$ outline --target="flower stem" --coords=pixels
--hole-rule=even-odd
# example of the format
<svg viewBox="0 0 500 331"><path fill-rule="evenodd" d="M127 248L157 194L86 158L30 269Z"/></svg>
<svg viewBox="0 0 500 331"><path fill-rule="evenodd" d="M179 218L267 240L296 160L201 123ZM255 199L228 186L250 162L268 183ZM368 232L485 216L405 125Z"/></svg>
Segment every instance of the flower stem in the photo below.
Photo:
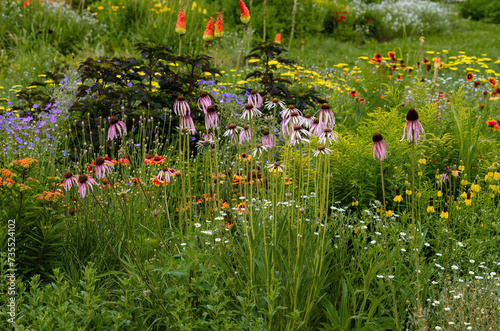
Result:
<svg viewBox="0 0 500 331"><path fill-rule="evenodd" d="M245 42L247 30L247 26L245 23L244 28L242 44L242 48L241 48L237 63L235 74L233 81L233 88L236 84L237 78L239 71L240 64L245 47Z"/></svg>

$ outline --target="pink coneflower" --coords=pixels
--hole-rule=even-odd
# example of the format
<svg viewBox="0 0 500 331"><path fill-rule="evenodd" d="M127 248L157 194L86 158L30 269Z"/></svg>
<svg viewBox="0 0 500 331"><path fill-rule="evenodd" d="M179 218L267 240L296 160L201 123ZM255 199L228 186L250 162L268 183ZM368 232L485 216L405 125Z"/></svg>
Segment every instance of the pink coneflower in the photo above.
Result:
<svg viewBox="0 0 500 331"><path fill-rule="evenodd" d="M264 107L268 110L274 109L274 108L278 106L280 107L284 110L286 108L286 104L282 101L277 98L273 98L271 101L267 101L264 105Z"/></svg>
<svg viewBox="0 0 500 331"><path fill-rule="evenodd" d="M405 125L404 132L403 136L401 141L403 141L407 135L408 142L415 142L416 145L419 140L422 132L423 136L423 140L425 140L425 132L420 122L418 121L419 117L418 112L413 108L408 111L406 117L407 121Z"/></svg>
<svg viewBox="0 0 500 331"><path fill-rule="evenodd" d="M203 140L199 140L196 144L197 148L200 152L204 151L205 148L207 148L213 144L213 141L211 140L205 139Z"/></svg>
<svg viewBox="0 0 500 331"><path fill-rule="evenodd" d="M208 93L204 91L202 91L199 98L197 102L199 109L203 111L206 115L207 113L207 108L212 105L212 102L210 97Z"/></svg>
<svg viewBox="0 0 500 331"><path fill-rule="evenodd" d="M211 105L207 107L206 111L205 122L205 126L207 130L212 128L215 129L219 127L219 118L216 112L216 110L214 106Z"/></svg>
<svg viewBox="0 0 500 331"><path fill-rule="evenodd" d="M245 107L242 114L242 118L250 120L252 118L256 116L260 116L261 114L261 112L250 103L247 103Z"/></svg>
<svg viewBox="0 0 500 331"><path fill-rule="evenodd" d="M71 188L73 184L77 184L78 182L78 176L74 175L72 172L68 171L66 172L65 172L63 176L64 180L63 184L66 191L69 191Z"/></svg>
<svg viewBox="0 0 500 331"><path fill-rule="evenodd" d="M83 198L85 197L87 189L89 189L93 190L93 185L97 185L97 182L91 177L87 175L80 175L78 179L78 186L80 197Z"/></svg>
<svg viewBox="0 0 500 331"><path fill-rule="evenodd" d="M331 128L327 127L323 130L323 132L319 137L318 143L322 144L327 142L331 144L333 140L334 141L336 142L338 137L337 134L335 134Z"/></svg>
<svg viewBox="0 0 500 331"><path fill-rule="evenodd" d="M309 113L308 113L303 116L303 118L302 125L306 128L308 129L312 127L315 117L314 117Z"/></svg>
<svg viewBox="0 0 500 331"><path fill-rule="evenodd" d="M251 131L249 126L245 125L239 134L239 142L240 146L243 142L247 141L250 142L251 136Z"/></svg>
<svg viewBox="0 0 500 331"><path fill-rule="evenodd" d="M293 125L303 125L304 119L298 111L299 110L293 110L292 112L291 110L290 116L284 120L284 125L286 125L286 126L290 123Z"/></svg>
<svg viewBox="0 0 500 331"><path fill-rule="evenodd" d="M322 145L321 145L313 152L313 156L316 157L320 154L325 154L323 155L329 154L332 150L329 149Z"/></svg>
<svg viewBox="0 0 500 331"><path fill-rule="evenodd" d="M197 131L196 130L192 117L189 115L186 116L182 116L181 119L181 124L180 128L181 130L185 129L186 130L192 135L196 134Z"/></svg>
<svg viewBox="0 0 500 331"><path fill-rule="evenodd" d="M283 169L286 167L279 162L275 162L267 165L266 166L269 170L269 172L283 172Z"/></svg>
<svg viewBox="0 0 500 331"><path fill-rule="evenodd" d="M228 126L228 130L222 135L228 137L229 137L233 143L237 143L239 141L237 140L240 130L241 132L242 128L235 125L235 124L231 124Z"/></svg>
<svg viewBox="0 0 500 331"><path fill-rule="evenodd" d="M282 118L285 120L287 119L291 116L292 112L297 112L300 117L302 118L302 114L299 109L298 109L293 105L289 105L287 108L283 109L283 110L281 113Z"/></svg>
<svg viewBox="0 0 500 331"><path fill-rule="evenodd" d="M107 140L112 140L119 137L124 136L127 134L127 129L125 123L121 121L115 116L111 116L109 119L110 127L108 131L108 135Z"/></svg>
<svg viewBox="0 0 500 331"><path fill-rule="evenodd" d="M248 98L248 103L252 104L255 108L259 108L262 106L263 102L263 100L260 94L255 90L251 90L250 94Z"/></svg>
<svg viewBox="0 0 500 331"><path fill-rule="evenodd" d="M165 183L169 183L170 181L170 176L171 174L168 167L163 167L163 168L156 177L156 179Z"/></svg>
<svg viewBox="0 0 500 331"><path fill-rule="evenodd" d="M190 115L190 109L189 105L186 101L184 96L183 95L179 95L173 106L174 113L179 116L186 116Z"/></svg>
<svg viewBox="0 0 500 331"><path fill-rule="evenodd" d="M310 133L315 136L319 138L323 133L325 128L324 124L320 122L319 118L314 118L310 127Z"/></svg>
<svg viewBox="0 0 500 331"><path fill-rule="evenodd" d="M319 116L318 116L320 123L331 128L334 128L335 124L335 118L333 113L328 103L325 103L321 105L321 109L319 111Z"/></svg>
<svg viewBox="0 0 500 331"><path fill-rule="evenodd" d="M297 143L305 143L310 142L306 137L310 137L310 132L306 130L299 125L294 125L292 129L292 130L290 138L290 146L292 146L296 144Z"/></svg>
<svg viewBox="0 0 500 331"><path fill-rule="evenodd" d="M257 145L253 152L252 153L253 157L260 155L267 150L267 147L265 145L261 144L257 144Z"/></svg>
<svg viewBox="0 0 500 331"><path fill-rule="evenodd" d="M113 163L107 160L106 160L102 157L97 157L95 163L95 168L96 178L99 179L106 177L106 172L112 171L114 168Z"/></svg>
<svg viewBox="0 0 500 331"><path fill-rule="evenodd" d="M273 147L274 145L274 137L271 135L270 134L269 130L264 130L263 132L262 143L264 146L269 147Z"/></svg>
<svg viewBox="0 0 500 331"><path fill-rule="evenodd" d="M373 149L373 157L374 159L378 158L380 161L384 161L387 156L387 145L382 136L380 133L374 133L372 139L374 144Z"/></svg>

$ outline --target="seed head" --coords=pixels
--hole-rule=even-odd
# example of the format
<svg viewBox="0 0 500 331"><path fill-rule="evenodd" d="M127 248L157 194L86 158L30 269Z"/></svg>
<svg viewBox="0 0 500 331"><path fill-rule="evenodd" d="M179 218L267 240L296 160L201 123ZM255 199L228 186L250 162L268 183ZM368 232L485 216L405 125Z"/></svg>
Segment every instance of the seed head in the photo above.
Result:
<svg viewBox="0 0 500 331"><path fill-rule="evenodd" d="M407 121L417 121L419 118L418 112L413 108L411 108L408 112L406 116Z"/></svg>
<svg viewBox="0 0 500 331"><path fill-rule="evenodd" d="M111 116L109 120L110 125L112 125L116 124L119 120L116 116Z"/></svg>
<svg viewBox="0 0 500 331"><path fill-rule="evenodd" d="M375 133L374 132L373 137L372 139L374 143L378 142L383 140L383 138L381 134L379 133Z"/></svg>
<svg viewBox="0 0 500 331"><path fill-rule="evenodd" d="M87 175L80 175L78 181L79 183L84 184L86 183L88 179Z"/></svg>
<svg viewBox="0 0 500 331"><path fill-rule="evenodd" d="M102 157L97 157L95 163L96 161L96 165L100 166L100 165L104 164L105 159Z"/></svg>
<svg viewBox="0 0 500 331"><path fill-rule="evenodd" d="M63 176L65 179L68 179L72 177L73 176L72 172L68 171L64 173Z"/></svg>
<svg viewBox="0 0 500 331"><path fill-rule="evenodd" d="M207 107L207 113L215 113L216 110L214 106L211 106Z"/></svg>
<svg viewBox="0 0 500 331"><path fill-rule="evenodd" d="M179 95L177 99L177 101L185 101L185 97L183 95Z"/></svg>

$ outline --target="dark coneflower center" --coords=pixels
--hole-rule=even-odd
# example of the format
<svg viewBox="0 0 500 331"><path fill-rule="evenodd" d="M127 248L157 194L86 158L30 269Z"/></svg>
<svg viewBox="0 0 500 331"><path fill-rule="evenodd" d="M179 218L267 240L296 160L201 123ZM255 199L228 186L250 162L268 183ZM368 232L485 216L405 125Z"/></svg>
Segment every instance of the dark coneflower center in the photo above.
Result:
<svg viewBox="0 0 500 331"><path fill-rule="evenodd" d="M328 103L324 103L321 105L321 109L330 109L330 105Z"/></svg>
<svg viewBox="0 0 500 331"><path fill-rule="evenodd" d="M87 175L80 175L78 181L79 183L84 184L86 183L88 179Z"/></svg>
<svg viewBox="0 0 500 331"><path fill-rule="evenodd" d="M315 118L313 121L313 123L318 124L319 122L319 118Z"/></svg>
<svg viewBox="0 0 500 331"><path fill-rule="evenodd" d="M249 156L245 153L241 154L242 159L245 159Z"/></svg>
<svg viewBox="0 0 500 331"><path fill-rule="evenodd" d="M299 125L295 125L294 128L295 131L298 131L302 129L303 128Z"/></svg>
<svg viewBox="0 0 500 331"><path fill-rule="evenodd" d="M151 154L146 154L145 158L148 159L152 159L154 156Z"/></svg>
<svg viewBox="0 0 500 331"><path fill-rule="evenodd" d="M292 110L296 108L295 107L294 105L290 105L289 104L288 109Z"/></svg>
<svg viewBox="0 0 500 331"><path fill-rule="evenodd" d="M185 101L185 97L183 95L179 95L177 99L177 101Z"/></svg>
<svg viewBox="0 0 500 331"><path fill-rule="evenodd" d="M201 96L202 98L208 96L208 93L206 91L202 91L200 94L200 98Z"/></svg>
<svg viewBox="0 0 500 331"><path fill-rule="evenodd" d="M291 114L291 116L295 117L298 116L298 112L296 111L292 111Z"/></svg>
<svg viewBox="0 0 500 331"><path fill-rule="evenodd" d="M247 110L251 110L253 107L253 105L249 103L247 105L246 103L245 109Z"/></svg>
<svg viewBox="0 0 500 331"><path fill-rule="evenodd" d="M471 195L470 191L468 192L467 193L467 199L470 200L471 199Z"/></svg>
<svg viewBox="0 0 500 331"><path fill-rule="evenodd" d="M278 162L275 162L274 165L274 167L279 167L282 165Z"/></svg>
<svg viewBox="0 0 500 331"><path fill-rule="evenodd" d="M269 130L264 130L263 133L264 137L265 136L269 135Z"/></svg>
<svg viewBox="0 0 500 331"><path fill-rule="evenodd" d="M330 133L333 131L331 129L327 127L327 128L324 129L324 133Z"/></svg>
<svg viewBox="0 0 500 331"><path fill-rule="evenodd" d="M245 129L243 130L248 130L249 128L248 124L247 126L246 124L243 128Z"/></svg>
<svg viewBox="0 0 500 331"><path fill-rule="evenodd" d="M63 176L65 179L68 179L72 177L73 176L72 172L68 171L64 173Z"/></svg>
<svg viewBox="0 0 500 331"><path fill-rule="evenodd" d="M326 147L321 145L318 147L318 151L323 151L327 148Z"/></svg>
<svg viewBox="0 0 500 331"><path fill-rule="evenodd" d="M396 196L399 196L400 195L400 191L398 187L396 185Z"/></svg>
<svg viewBox="0 0 500 331"><path fill-rule="evenodd" d="M255 95L259 93L255 90L251 90L250 94Z"/></svg>
<svg viewBox="0 0 500 331"><path fill-rule="evenodd" d="M374 132L373 137L372 139L374 143L382 141L383 139L382 135L379 133L375 133Z"/></svg>
<svg viewBox="0 0 500 331"><path fill-rule="evenodd" d="M230 124L228 127L229 130L234 130L237 126L234 124Z"/></svg>
<svg viewBox="0 0 500 331"><path fill-rule="evenodd" d="M307 113L307 115L306 113L304 117L308 119L309 119L313 116L309 113Z"/></svg>
<svg viewBox="0 0 500 331"><path fill-rule="evenodd" d="M263 144L259 143L258 145L257 143L257 149L261 149L259 148L263 147Z"/></svg>
<svg viewBox="0 0 500 331"><path fill-rule="evenodd" d="M272 102L275 104L279 103L279 99L278 98L274 98L273 97Z"/></svg>
<svg viewBox="0 0 500 331"><path fill-rule="evenodd" d="M96 161L96 165L99 166L103 164L104 164L105 161L103 157L97 157L95 163Z"/></svg>
<svg viewBox="0 0 500 331"><path fill-rule="evenodd" d="M215 113L216 110L214 106L210 106L208 107L207 108L207 112L210 113Z"/></svg>
<svg viewBox="0 0 500 331"><path fill-rule="evenodd" d="M119 120L116 116L111 116L109 120L110 125L112 125L116 124Z"/></svg>
<svg viewBox="0 0 500 331"><path fill-rule="evenodd" d="M407 121L417 121L419 118L418 112L413 108L411 108L408 112L406 116Z"/></svg>
<svg viewBox="0 0 500 331"><path fill-rule="evenodd" d="M165 166L164 168L163 166L163 170L162 168L163 172L168 172L169 168Z"/></svg>

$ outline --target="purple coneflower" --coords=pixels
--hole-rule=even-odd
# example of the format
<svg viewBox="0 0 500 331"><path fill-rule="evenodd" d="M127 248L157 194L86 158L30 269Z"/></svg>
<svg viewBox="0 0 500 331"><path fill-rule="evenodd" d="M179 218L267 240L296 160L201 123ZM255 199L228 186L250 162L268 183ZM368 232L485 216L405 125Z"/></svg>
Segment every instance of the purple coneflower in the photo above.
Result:
<svg viewBox="0 0 500 331"><path fill-rule="evenodd" d="M169 170L172 170L167 167L163 167L163 168L156 177L156 179L165 183L169 183L170 181L170 176L171 174Z"/></svg>
<svg viewBox="0 0 500 331"><path fill-rule="evenodd" d="M271 147L274 146L274 137L271 135L270 134L269 130L265 130L263 131L262 144L267 147Z"/></svg>
<svg viewBox="0 0 500 331"><path fill-rule="evenodd" d="M310 142L306 137L305 139L306 135L308 137L310 136L310 132L306 130L299 125L294 125L291 133L290 140L290 146L292 146L296 144L297 143L301 143L306 142L304 143Z"/></svg>
<svg viewBox="0 0 500 331"><path fill-rule="evenodd" d="M213 106L212 105L211 99L208 93L204 91L202 91L199 98L197 102L199 109L203 111L206 115L207 114L207 110L209 106Z"/></svg>
<svg viewBox="0 0 500 331"><path fill-rule="evenodd" d="M238 140L237 139L239 133L242 129L242 128L235 125L235 124L231 124L228 126L228 130L222 135L228 137L229 137L233 143L237 143Z"/></svg>
<svg viewBox="0 0 500 331"><path fill-rule="evenodd" d="M251 136L251 131L249 126L246 125L242 128L244 129L240 131L239 136L239 142L240 146L243 142L247 141L250 142Z"/></svg>
<svg viewBox="0 0 500 331"><path fill-rule="evenodd" d="M298 109L293 105L289 105L286 109L285 107L281 113L281 115L284 120L284 121L289 118L292 114L293 112L297 112L300 117L302 118L302 114L299 109Z"/></svg>
<svg viewBox="0 0 500 331"><path fill-rule="evenodd" d="M190 109L189 105L186 101L184 96L183 95L179 95L173 106L174 113L179 116L185 117L186 116L190 115Z"/></svg>
<svg viewBox="0 0 500 331"><path fill-rule="evenodd" d="M303 119L302 124L304 127L308 129L312 127L314 119L315 119L310 113L306 113L302 118Z"/></svg>
<svg viewBox="0 0 500 331"><path fill-rule="evenodd" d="M65 172L63 176L64 180L63 184L66 191L69 191L71 188L73 184L77 184L78 178L78 176L74 175L72 172L68 171L66 172Z"/></svg>
<svg viewBox="0 0 500 331"><path fill-rule="evenodd" d="M87 175L80 175L78 179L78 186L80 197L83 198L85 197L87 189L89 189L93 190L93 185L97 185L97 182L91 177Z"/></svg>
<svg viewBox="0 0 500 331"><path fill-rule="evenodd" d="M289 123L292 123L292 125L303 125L304 119L301 115L297 110L293 110L295 111L290 112L290 116L284 120L284 126L288 126Z"/></svg>
<svg viewBox="0 0 500 331"><path fill-rule="evenodd" d="M282 108L282 110L285 110L286 108L286 104L282 101L277 98L273 98L271 101L267 101L264 105L264 107L268 110L273 109L278 106Z"/></svg>
<svg viewBox="0 0 500 331"><path fill-rule="evenodd" d="M192 135L196 134L196 129L192 117L189 115L186 116L182 116L181 119L181 125L180 129L182 130L185 129Z"/></svg>
<svg viewBox="0 0 500 331"><path fill-rule="evenodd" d="M244 108L242 115L242 118L250 120L252 118L256 116L260 116L261 114L261 112L251 104L249 102Z"/></svg>
<svg viewBox="0 0 500 331"><path fill-rule="evenodd" d="M321 123L325 126L332 128L335 126L335 118L333 113L328 103L325 103L321 105L321 109L319 111L319 116L318 116L320 123Z"/></svg>
<svg viewBox="0 0 500 331"><path fill-rule="evenodd" d="M269 172L283 172L283 170L285 167L280 162L277 162L266 165L266 166L269 170Z"/></svg>
<svg viewBox="0 0 500 331"><path fill-rule="evenodd" d="M207 130L212 128L214 129L218 128L219 124L219 118L216 112L216 110L214 106L211 105L206 108L205 125Z"/></svg>
<svg viewBox="0 0 500 331"><path fill-rule="evenodd" d="M331 144L332 140L336 142L338 137L337 134L334 133L331 128L327 127L323 130L323 132L319 137L318 143L322 144L327 142Z"/></svg>
<svg viewBox="0 0 500 331"><path fill-rule="evenodd" d="M99 179L106 177L106 172L108 172L114 169L114 167L113 163L107 160L106 160L102 157L97 157L95 163L95 168L96 178Z"/></svg>
<svg viewBox="0 0 500 331"><path fill-rule="evenodd" d="M321 124L319 118L314 118L312 122L312 124L309 129L311 134L317 137L320 137L323 133L325 129L325 127L322 122Z"/></svg>
<svg viewBox="0 0 500 331"><path fill-rule="evenodd" d="M423 140L425 140L425 132L420 122L418 121L419 117L418 112L413 108L408 111L406 117L407 121L405 125L403 136L401 140L402 142L405 138L406 134L408 142L415 142L416 145L420 138L421 134L423 134Z"/></svg>
<svg viewBox="0 0 500 331"><path fill-rule="evenodd" d="M109 119L110 127L108 131L108 135L107 140L112 140L119 137L123 136L127 134L127 129L125 123L121 121L115 116L111 116Z"/></svg>
<svg viewBox="0 0 500 331"><path fill-rule="evenodd" d="M387 156L387 144L383 139L382 135L379 133L374 133L372 139L374 144L373 149L373 158L376 159L378 158L380 161L384 161Z"/></svg>
<svg viewBox="0 0 500 331"><path fill-rule="evenodd" d="M255 156L260 155L267 150L267 147L265 145L261 144L257 144L257 145L253 152L252 153L253 157L257 157Z"/></svg>
<svg viewBox="0 0 500 331"><path fill-rule="evenodd" d="M248 98L248 103L252 104L255 108L259 108L262 106L263 102L263 100L261 96L256 90L252 90Z"/></svg>
<svg viewBox="0 0 500 331"><path fill-rule="evenodd" d="M316 157L320 154L324 154L325 155L330 153L331 151L331 150L322 145L321 145L313 152L313 156Z"/></svg>

